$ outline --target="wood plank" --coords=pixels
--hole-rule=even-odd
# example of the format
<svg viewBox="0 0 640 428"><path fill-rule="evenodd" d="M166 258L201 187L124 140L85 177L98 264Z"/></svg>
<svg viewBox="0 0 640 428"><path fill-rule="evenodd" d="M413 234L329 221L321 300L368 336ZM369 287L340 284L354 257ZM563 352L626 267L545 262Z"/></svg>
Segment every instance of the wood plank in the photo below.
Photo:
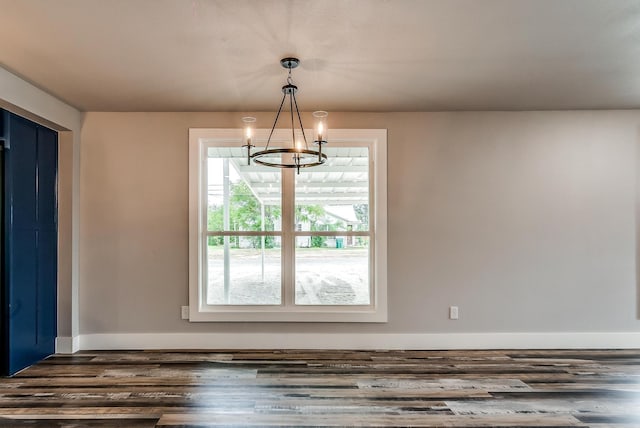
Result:
<svg viewBox="0 0 640 428"><path fill-rule="evenodd" d="M425 427L529 427L588 427L572 416L540 415L533 416L514 415L494 417L473 416L421 415L388 416L380 415L355 415L351 416L339 415L271 415L244 414L240 415L218 414L164 414L158 422L157 427L171 427L188 426L193 427L204 426L208 427L217 426L295 426L299 427L318 426L358 426L377 427L400 426Z"/></svg>

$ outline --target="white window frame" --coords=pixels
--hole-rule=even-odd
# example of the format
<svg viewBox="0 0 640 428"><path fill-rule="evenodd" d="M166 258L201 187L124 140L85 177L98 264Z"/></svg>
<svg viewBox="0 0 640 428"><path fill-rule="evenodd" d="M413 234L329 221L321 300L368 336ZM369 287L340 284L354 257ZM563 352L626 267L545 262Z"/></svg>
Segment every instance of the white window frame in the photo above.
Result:
<svg viewBox="0 0 640 428"><path fill-rule="evenodd" d="M207 235L207 196L206 176L207 146L233 147L242 145L242 129L204 128L190 128L189 133L189 322L387 322L387 129L329 129L328 138L331 145L352 147L359 146L369 146L369 205L370 217L369 232L366 236L370 236L370 305L294 305L295 283L286 277L283 281L281 305L208 305L204 300L205 274L206 264L204 246ZM295 204L293 169L283 171L282 179L283 191L283 214ZM295 236L319 234L285 230L283 220L283 230L278 234L283 241L289 238L295 245ZM256 129L253 140L258 147L265 145L270 129ZM285 140L290 137L290 130L276 129L272 141ZM282 264L285 257L293 259L292 247L283 243Z"/></svg>

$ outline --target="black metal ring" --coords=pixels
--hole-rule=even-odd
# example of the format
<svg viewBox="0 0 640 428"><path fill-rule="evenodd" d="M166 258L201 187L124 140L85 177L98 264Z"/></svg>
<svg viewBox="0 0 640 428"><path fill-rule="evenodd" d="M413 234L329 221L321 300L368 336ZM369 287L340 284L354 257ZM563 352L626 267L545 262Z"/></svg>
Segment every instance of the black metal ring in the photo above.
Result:
<svg viewBox="0 0 640 428"><path fill-rule="evenodd" d="M327 159L328 159L326 154L311 150L303 149L283 148L285 149L272 149L259 151L252 154L251 158L258 164L265 166L283 168L304 168L316 166L324 164ZM312 155L317 158L320 156L321 161L315 161L311 163L289 164L267 162L259 159L262 157L278 154L286 154L284 153L295 154L305 154Z"/></svg>

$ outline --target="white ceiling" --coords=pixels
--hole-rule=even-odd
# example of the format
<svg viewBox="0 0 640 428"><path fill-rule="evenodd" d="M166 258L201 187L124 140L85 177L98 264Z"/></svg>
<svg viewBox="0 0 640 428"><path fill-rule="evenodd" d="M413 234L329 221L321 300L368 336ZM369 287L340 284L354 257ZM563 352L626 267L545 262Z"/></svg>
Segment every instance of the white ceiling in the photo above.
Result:
<svg viewBox="0 0 640 428"><path fill-rule="evenodd" d="M302 110L359 111L397 111L640 108L640 0L122 0L0 0L0 65L76 107L88 111L275 111L286 74L279 64L280 57L296 54L303 63L294 72L294 81L300 88L299 99Z"/></svg>

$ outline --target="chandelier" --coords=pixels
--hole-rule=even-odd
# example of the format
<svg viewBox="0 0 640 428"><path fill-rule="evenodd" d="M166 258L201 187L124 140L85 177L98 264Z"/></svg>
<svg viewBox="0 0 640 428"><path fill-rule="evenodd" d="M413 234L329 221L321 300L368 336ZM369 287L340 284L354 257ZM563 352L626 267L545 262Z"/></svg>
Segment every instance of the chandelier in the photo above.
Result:
<svg viewBox="0 0 640 428"><path fill-rule="evenodd" d="M247 147L247 162L249 166L252 160L257 164L270 167L283 168L296 168L299 175L300 168L308 168L324 164L328 156L322 152L322 145L327 144L326 137L326 119L329 114L325 111L317 111L312 114L317 122L312 143L317 146L317 150L310 149L298 106L296 95L298 87L292 83L292 70L300 65L299 59L290 57L280 60L282 67L288 70L287 84L282 87L283 96L266 144L264 149L251 153L252 148L253 126L256 118L246 117L242 119L245 126L245 143L242 147ZM270 148L271 140L287 99L290 116L291 138L288 147L278 148ZM296 119L298 124L296 129Z"/></svg>

